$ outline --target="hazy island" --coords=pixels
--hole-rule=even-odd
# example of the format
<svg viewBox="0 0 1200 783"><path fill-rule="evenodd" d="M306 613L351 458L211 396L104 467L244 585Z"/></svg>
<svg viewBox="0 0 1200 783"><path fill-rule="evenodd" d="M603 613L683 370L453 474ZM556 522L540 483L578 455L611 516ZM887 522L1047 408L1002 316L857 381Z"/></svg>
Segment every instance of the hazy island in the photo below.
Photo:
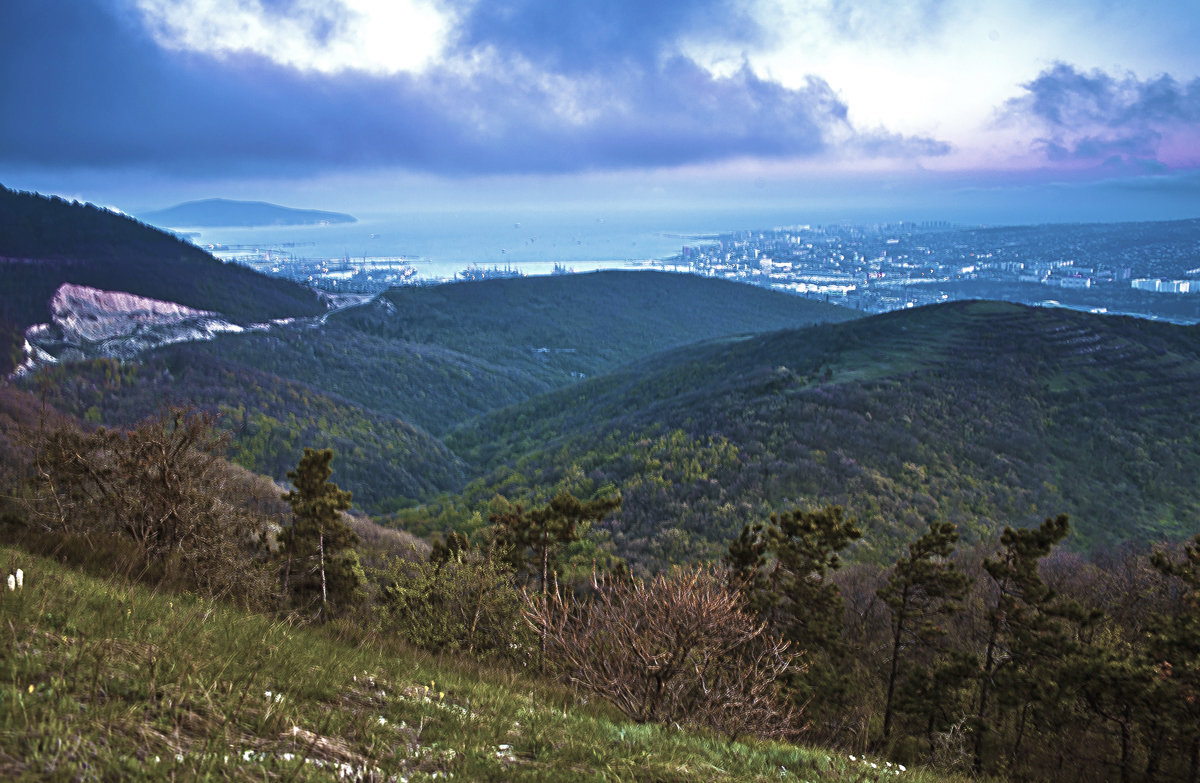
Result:
<svg viewBox="0 0 1200 783"><path fill-rule="evenodd" d="M237 227L288 226L353 223L358 221L355 217L348 214L329 211L291 208L265 202L221 199L207 199L179 204L165 209L143 213L138 217L148 223L172 228L185 227Z"/></svg>

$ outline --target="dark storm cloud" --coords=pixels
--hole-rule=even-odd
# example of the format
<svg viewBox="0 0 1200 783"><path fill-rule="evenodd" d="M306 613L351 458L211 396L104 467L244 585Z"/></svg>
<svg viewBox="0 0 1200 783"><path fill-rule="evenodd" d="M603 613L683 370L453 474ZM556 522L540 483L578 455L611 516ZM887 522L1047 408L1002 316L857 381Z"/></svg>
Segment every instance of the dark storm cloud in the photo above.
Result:
<svg viewBox="0 0 1200 783"><path fill-rule="evenodd" d="M1056 161L1075 159L1109 160L1113 157L1148 158L1158 154L1165 136L1173 132L1194 132L1200 130L1200 78L1183 84L1166 74L1142 81L1131 75L1118 78L1101 71L1083 72L1068 64L1058 63L1024 86L1026 94L1009 102L1005 109L1009 115L1029 118L1044 128L1047 135L1036 142L1049 159Z"/></svg>
<svg viewBox="0 0 1200 783"><path fill-rule="evenodd" d="M881 130L859 135L848 123L847 108L824 80L813 78L796 90L756 76L747 68L720 78L666 47L668 39L715 3L666 4L678 17L647 3L651 19L637 25L632 3L616 3L595 21L576 8L550 19L560 38L537 45L522 26L530 4L511 5L512 21L488 38L493 66L468 75L451 66L435 67L419 75L370 76L353 70L334 75L303 73L248 54L220 58L167 51L159 47L127 7L122 15L111 6L78 0L44 0L13 5L0 32L0 162L47 166L134 167L192 175L302 175L351 167L394 166L449 175L597 170L680 165L744 157L793 158L845 149L877 156L936 155L947 150L939 141L898 137ZM458 46L483 45L483 17L474 20ZM535 45L546 63L565 63L576 47L586 50L567 67L530 66ZM326 15L315 21L317 31L336 30L340 19ZM267 14L289 14L290 0L271 0ZM584 27L597 37L588 50Z"/></svg>

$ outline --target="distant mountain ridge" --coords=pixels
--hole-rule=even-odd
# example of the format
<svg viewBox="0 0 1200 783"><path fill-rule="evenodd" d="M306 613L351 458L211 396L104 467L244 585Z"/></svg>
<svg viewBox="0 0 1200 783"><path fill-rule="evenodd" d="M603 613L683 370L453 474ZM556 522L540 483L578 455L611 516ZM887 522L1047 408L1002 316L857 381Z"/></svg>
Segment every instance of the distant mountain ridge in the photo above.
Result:
<svg viewBox="0 0 1200 783"><path fill-rule="evenodd" d="M292 208L261 201L244 201L214 198L183 203L164 209L141 213L139 217L148 223L174 228L291 226L353 223L358 219L348 214L321 210Z"/></svg>

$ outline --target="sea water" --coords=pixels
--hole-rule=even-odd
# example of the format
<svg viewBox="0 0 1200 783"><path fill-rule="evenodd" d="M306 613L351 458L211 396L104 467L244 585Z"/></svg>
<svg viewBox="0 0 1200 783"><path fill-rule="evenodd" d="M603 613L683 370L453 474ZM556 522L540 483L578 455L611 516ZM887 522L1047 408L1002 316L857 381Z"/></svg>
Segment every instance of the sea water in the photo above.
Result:
<svg viewBox="0 0 1200 783"><path fill-rule="evenodd" d="M192 241L221 255L271 251L282 259L325 259L404 258L422 278L449 278L468 266L515 268L526 274L549 274L557 264L579 271L626 267L679 254L683 246L713 242L718 234L737 230L764 229L803 222L804 216L793 211L766 209L720 210L686 209L633 210L572 209L541 211L496 209L492 210L362 214L356 223L301 226L184 229Z"/></svg>

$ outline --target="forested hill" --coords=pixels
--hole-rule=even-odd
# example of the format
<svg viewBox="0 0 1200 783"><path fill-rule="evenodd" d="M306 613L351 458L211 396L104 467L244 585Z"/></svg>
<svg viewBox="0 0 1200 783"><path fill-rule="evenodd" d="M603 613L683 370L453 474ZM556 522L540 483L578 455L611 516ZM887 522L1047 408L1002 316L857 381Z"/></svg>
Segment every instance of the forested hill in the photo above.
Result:
<svg viewBox="0 0 1200 783"><path fill-rule="evenodd" d="M1091 546L1191 535L1200 520L1200 440L1200 328L988 302L960 302L837 324L711 342L657 355L607 375L483 417L451 434L446 443L471 463L492 466L491 477L473 488L480 499L495 491L573 482L581 493L611 481L621 488L625 503L612 531L617 546L653 568L674 561L718 555L744 524L796 505L845 504L868 528L859 557L891 556L932 518L954 520L971 539L1006 524L1027 524L1057 512L1071 513L1076 545Z"/></svg>
<svg viewBox="0 0 1200 783"><path fill-rule="evenodd" d="M242 266L225 263L171 235L96 206L0 188L0 343L0 372L7 373L14 364L13 346L20 347L19 336L29 325L49 321L48 303L57 287L68 282L174 302L194 308L219 312L233 320L244 323L291 316L316 315L325 309L315 292L298 284L268 277Z"/></svg>
<svg viewBox="0 0 1200 783"><path fill-rule="evenodd" d="M233 457L243 465L281 480L307 445L336 448L339 477L363 508L378 511L462 487L474 474L435 438L469 418L612 369L620 361L643 357L692 339L856 317L855 312L741 284L658 273L619 272L475 283L396 290L374 303L331 315L326 324L300 323L161 348L120 367L109 361L79 362L51 371L50 403L79 416L110 425L128 426L155 411L165 400L196 403L227 414L223 422L234 432Z"/></svg>
<svg viewBox="0 0 1200 783"><path fill-rule="evenodd" d="M740 283L658 272L611 271L606 272L396 288L369 303L332 314L321 329L278 329L266 334L228 336L189 348L300 381L410 422L439 435L474 416L615 369L620 364L687 343L728 334L766 331L861 317L854 311Z"/></svg>
<svg viewBox="0 0 1200 783"><path fill-rule="evenodd" d="M416 344L430 344L494 361L526 365L554 383L579 372L590 376L657 351L730 334L767 331L861 318L855 311L749 285L696 276L650 271L604 271L584 274L493 280L426 287L393 289L373 304L340 313L331 319L372 334Z"/></svg>

